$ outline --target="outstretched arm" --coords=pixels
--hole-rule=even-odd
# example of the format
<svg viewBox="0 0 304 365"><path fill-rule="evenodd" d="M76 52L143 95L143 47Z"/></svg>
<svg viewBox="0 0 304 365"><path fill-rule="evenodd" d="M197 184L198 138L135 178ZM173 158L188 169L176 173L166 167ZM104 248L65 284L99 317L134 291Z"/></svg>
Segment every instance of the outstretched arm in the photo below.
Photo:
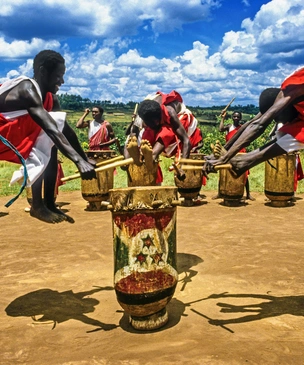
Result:
<svg viewBox="0 0 304 365"><path fill-rule="evenodd" d="M20 86L13 91L14 100L19 100L21 105L26 109L32 118L45 132L51 139L58 149L68 158L75 163L84 179L90 179L95 176L95 172L93 166L86 161L71 145L65 136L59 129L55 121L51 116L44 108L42 104L41 99L36 90L31 82L25 81L20 84Z"/></svg>
<svg viewBox="0 0 304 365"><path fill-rule="evenodd" d="M289 105L290 105L295 98L298 97L298 92L292 92L292 89L287 92L283 93L282 90L278 95L273 105L262 115L256 119L248 122L243 126L242 125L240 133L234 139L228 146L228 150L226 154L220 158L219 163L226 163L239 152L240 149L247 147L250 143L261 135L276 116Z"/></svg>

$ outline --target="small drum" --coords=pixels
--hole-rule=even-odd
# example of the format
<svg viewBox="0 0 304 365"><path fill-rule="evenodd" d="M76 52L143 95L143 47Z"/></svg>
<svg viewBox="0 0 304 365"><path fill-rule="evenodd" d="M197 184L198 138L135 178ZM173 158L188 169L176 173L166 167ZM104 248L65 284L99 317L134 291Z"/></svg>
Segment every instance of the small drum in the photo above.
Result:
<svg viewBox="0 0 304 365"><path fill-rule="evenodd" d="M144 163L143 164L139 166L135 164L130 164L127 171L128 175L128 187L141 186L155 186L156 184L157 173L158 165L159 164L155 163L153 169L149 171Z"/></svg>
<svg viewBox="0 0 304 365"><path fill-rule="evenodd" d="M90 180L85 180L81 179L81 188L82 196L88 203L86 210L91 211L95 211L102 210L106 206L101 203L105 202L106 204L109 199L109 190L113 189L114 181L114 168L108 169L110 170L102 171L97 173L97 178ZM116 152L112 150L102 150L98 151L87 151L86 153L87 157L94 160L98 163L113 158L117 156Z"/></svg>
<svg viewBox="0 0 304 365"><path fill-rule="evenodd" d="M198 170L185 170L186 177L184 180L180 180L175 176L174 180L177 187L180 195L184 200L183 205L190 206L194 205L193 199L197 198L201 189L203 176L202 169ZM189 159L196 160L204 160L204 154L198 153L193 153L189 155Z"/></svg>
<svg viewBox="0 0 304 365"><path fill-rule="evenodd" d="M108 207L112 212L114 255L114 285L118 303L129 314L131 325L138 330L153 330L164 326L168 320L168 316L166 308L174 293L178 278L176 266L176 219L177 191L175 187L157 187L143 187L116 189L110 190L110 203Z"/></svg>
<svg viewBox="0 0 304 365"><path fill-rule="evenodd" d="M290 201L294 195L294 181L296 165L296 153L289 153L291 154L286 154L276 157L265 162L265 183L264 192L267 198L271 200L270 205L276 207L283 207L288 206Z"/></svg>
<svg viewBox="0 0 304 365"><path fill-rule="evenodd" d="M226 169L221 169L219 173L219 185L218 189L219 195L224 201L224 205L229 206L237 206L240 204L244 194L244 189L247 177L247 172L238 177L236 177L230 170Z"/></svg>

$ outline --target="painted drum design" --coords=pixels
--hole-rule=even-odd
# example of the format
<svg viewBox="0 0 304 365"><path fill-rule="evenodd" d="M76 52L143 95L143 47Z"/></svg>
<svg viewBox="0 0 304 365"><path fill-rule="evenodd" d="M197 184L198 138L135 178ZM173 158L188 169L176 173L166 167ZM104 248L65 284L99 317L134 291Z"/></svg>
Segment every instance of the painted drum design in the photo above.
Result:
<svg viewBox="0 0 304 365"><path fill-rule="evenodd" d="M176 216L177 192L175 187L137 187L136 189L128 188L111 190L110 194L113 228L114 258L114 286L118 302L129 315L131 325L135 328L141 330L152 330L165 325L168 319L166 308L174 293L178 278L176 267Z"/></svg>

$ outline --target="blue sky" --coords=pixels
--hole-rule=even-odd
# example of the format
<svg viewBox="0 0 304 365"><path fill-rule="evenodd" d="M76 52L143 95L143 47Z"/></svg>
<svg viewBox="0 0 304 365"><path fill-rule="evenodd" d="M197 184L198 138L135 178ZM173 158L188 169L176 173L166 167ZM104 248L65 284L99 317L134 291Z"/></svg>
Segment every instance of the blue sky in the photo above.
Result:
<svg viewBox="0 0 304 365"><path fill-rule="evenodd" d="M13 0L1 5L0 24L0 82L22 74L32 77L32 59L39 51L45 49L53 49L65 56L67 69L64 83L59 92L76 94L95 100L108 100L126 102L133 101L140 102L146 95L158 90L169 92L174 89L180 92L188 106L208 106L225 104L234 96L236 105L257 104L260 92L267 87L279 87L284 78L297 68L304 65L304 0L274 0L270 1L254 0L110 0Z"/></svg>

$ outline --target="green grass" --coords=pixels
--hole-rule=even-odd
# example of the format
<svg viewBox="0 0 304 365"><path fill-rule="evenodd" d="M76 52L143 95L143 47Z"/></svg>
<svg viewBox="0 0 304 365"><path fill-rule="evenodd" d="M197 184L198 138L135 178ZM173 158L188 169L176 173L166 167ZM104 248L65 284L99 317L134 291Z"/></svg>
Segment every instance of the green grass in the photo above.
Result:
<svg viewBox="0 0 304 365"><path fill-rule="evenodd" d="M19 165L14 164L2 161L0 161L0 196L8 196L16 194L19 190L19 185L17 184L9 187L9 182L14 171L19 168ZM249 177L250 187L251 192L264 192L264 165L263 163L251 169ZM162 157L161 163L164 179L163 186L174 186L174 173L169 171L168 168L172 162L172 160L167 158ZM114 188L123 188L127 186L127 177L126 172L117 167L117 173L114 178ZM202 187L204 191L217 191L218 187L218 174L210 174L206 186ZM70 191L81 190L81 183L79 178L65 183L64 185L60 187L60 191ZM64 171L65 176L69 176L75 173L76 169L75 165L69 160L65 158L62 158L63 162L62 166ZM300 193L304 193L304 180L299 182L297 192ZM25 191L22 195L25 196Z"/></svg>

